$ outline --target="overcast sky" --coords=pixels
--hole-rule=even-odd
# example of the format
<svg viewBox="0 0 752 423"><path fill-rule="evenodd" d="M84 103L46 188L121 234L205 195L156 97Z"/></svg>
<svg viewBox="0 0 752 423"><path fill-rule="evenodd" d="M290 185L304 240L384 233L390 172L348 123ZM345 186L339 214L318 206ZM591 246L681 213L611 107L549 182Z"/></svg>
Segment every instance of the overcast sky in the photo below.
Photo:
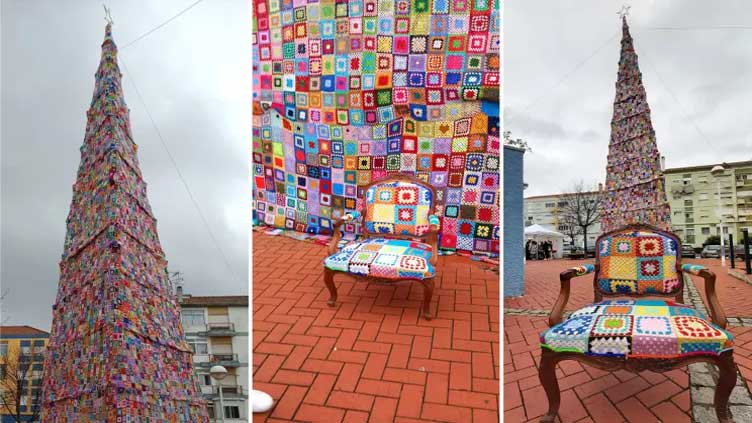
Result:
<svg viewBox="0 0 752 423"><path fill-rule="evenodd" d="M130 47L122 47L189 6L194 0L155 1L109 0L114 23L112 32L119 49L125 99L130 108L133 136L139 147L139 158L162 245L171 269L183 272L185 292L200 295L247 294L247 260L249 224L250 56L250 6L246 0L206 0ZM85 114L91 100L104 32L102 1L2 0L2 261L0 271L2 287L7 293L1 312L7 324L30 325L49 331L68 212L86 126ZM125 62L166 143L228 261L228 266L211 238L156 133L123 67Z"/></svg>
<svg viewBox="0 0 752 423"><path fill-rule="evenodd" d="M528 142L533 151L525 155L525 180L529 185L524 196L551 194L564 191L579 179L592 186L604 181L621 38L621 23L616 13L624 0L570 0L566 1L507 0L504 15L504 95L505 129ZM632 5L628 19L646 89L659 150L666 158L666 167L673 167L752 159L752 29L656 30L660 27L680 28L752 25L752 3L745 0L706 1L702 0L643 0L627 2ZM570 72L591 56L576 72Z"/></svg>

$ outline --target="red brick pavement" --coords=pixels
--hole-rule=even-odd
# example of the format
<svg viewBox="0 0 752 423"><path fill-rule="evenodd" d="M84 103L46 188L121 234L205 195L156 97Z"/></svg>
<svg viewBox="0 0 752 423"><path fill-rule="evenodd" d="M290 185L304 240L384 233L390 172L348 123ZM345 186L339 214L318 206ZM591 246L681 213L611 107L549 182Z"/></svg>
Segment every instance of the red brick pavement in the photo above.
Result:
<svg viewBox="0 0 752 423"><path fill-rule="evenodd" d="M687 370L676 370L665 373L644 372L637 374L621 371L610 373L573 362L564 362L558 366L557 372L562 394L562 404L559 415L562 422L675 422L691 422L689 383ZM546 411L548 402L538 378L540 351L538 335L547 327L546 317L504 315L504 416L507 423L535 421ZM530 261L525 265L526 296L505 299L505 308L550 309L558 295L559 287L558 274L568 267L593 261L555 261ZM709 265L718 276L718 289L721 302L730 316L752 316L752 308L743 306L752 300L752 288L730 277L711 261L696 259L687 262ZM735 337L735 359L751 390L752 370L752 327L731 327ZM572 281L572 292L567 308L571 311L592 301L592 277L586 276ZM695 280L699 291L704 290L701 282Z"/></svg>
<svg viewBox="0 0 752 423"><path fill-rule="evenodd" d="M497 422L499 403L499 276L485 264L454 256L440 257L432 307L436 316L430 322L417 318L423 290L419 284L404 282L395 285L367 284L339 275L335 279L339 294L337 308L327 307L328 294L323 283L323 261L326 248L318 244L255 232L253 239L253 386L273 395L278 404L270 413L254 415L254 422L417 422L422 421L479 422Z"/></svg>

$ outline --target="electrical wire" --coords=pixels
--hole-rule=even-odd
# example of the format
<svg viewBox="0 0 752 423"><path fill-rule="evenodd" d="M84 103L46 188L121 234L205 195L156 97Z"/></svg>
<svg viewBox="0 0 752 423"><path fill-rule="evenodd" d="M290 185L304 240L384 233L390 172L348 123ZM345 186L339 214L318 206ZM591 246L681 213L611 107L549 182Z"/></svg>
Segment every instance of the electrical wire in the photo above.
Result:
<svg viewBox="0 0 752 423"><path fill-rule="evenodd" d="M564 75L553 85L547 89L539 96L536 99L529 103L518 112L512 114L513 117L521 115L547 96L549 93L557 88L573 75L583 66L593 58L607 46L611 43L611 41L621 33L621 29L620 29L599 46L589 55L580 61L569 71ZM505 120L505 127L512 120L507 112Z"/></svg>
<svg viewBox="0 0 752 423"><path fill-rule="evenodd" d="M169 158L171 163L183 185L191 201L198 213L206 230L233 278L239 281L227 257L221 247L218 241L210 227L207 220L181 171L180 170L151 113L143 98L133 77L129 71L126 64L121 57L120 62L123 66L124 73L133 85L136 94L148 117L159 139Z"/></svg>
<svg viewBox="0 0 752 423"><path fill-rule="evenodd" d="M144 38L163 27L172 21L185 13L200 3L205 0L198 0L193 3L173 16L140 36L120 48L123 50L134 44Z"/></svg>

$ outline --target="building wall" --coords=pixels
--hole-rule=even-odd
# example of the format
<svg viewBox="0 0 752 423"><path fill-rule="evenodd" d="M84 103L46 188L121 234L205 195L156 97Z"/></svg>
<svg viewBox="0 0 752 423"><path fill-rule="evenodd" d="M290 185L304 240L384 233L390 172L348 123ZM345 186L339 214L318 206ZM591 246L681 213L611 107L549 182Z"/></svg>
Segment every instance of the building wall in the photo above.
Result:
<svg viewBox="0 0 752 423"><path fill-rule="evenodd" d="M219 411L218 383L223 386L223 406L238 406L240 418L225 418L226 423L249 422L247 398L250 390L249 377L249 340L248 306L198 306L182 304L183 326L188 342L206 342L206 349L201 345L193 356L194 372L204 397L214 404L215 418L210 421L218 421ZM221 364L228 370L228 374L220 383L209 376L211 365ZM203 322L199 319L187 318L188 315L203 315Z"/></svg>
<svg viewBox="0 0 752 423"><path fill-rule="evenodd" d="M529 226L534 224L538 224L550 230L553 230L568 235L565 226L559 222L559 212L563 194L555 194L555 195L526 198L524 201L524 210L525 226ZM601 226L599 221L588 227L588 249L591 251L599 234L601 233ZM581 249L583 245L583 236L578 234L575 238L575 245ZM571 239L567 236L564 240L565 247L571 245Z"/></svg>
<svg viewBox="0 0 752 423"><path fill-rule="evenodd" d="M39 389L39 394L36 399L41 399L42 377L44 358L49 335L43 335L35 334L33 335L26 335L0 336L0 344L5 345L0 347L0 365L4 367L3 373L8 373L8 367L17 366L19 355L23 353L22 348L26 347L30 348L28 358L31 368L32 373L25 378L28 395L27 397L28 405L23 407L21 410L22 415L31 418L33 401L32 390ZM8 414L4 407L0 409L1 423L14 422L15 409ZM0 389L8 383L8 379L4 379L0 384Z"/></svg>
<svg viewBox="0 0 752 423"><path fill-rule="evenodd" d="M524 150L512 147L505 146L503 152L503 216L502 220L503 232L502 239L503 243L504 297L524 295L524 235L523 212L523 191L524 187L523 174L523 166Z"/></svg>
<svg viewBox="0 0 752 423"><path fill-rule="evenodd" d="M735 243L741 240L741 230L746 228L752 233L752 161L723 164L726 170L718 177L711 174L712 165L700 167L667 169L665 173L667 195L671 209L672 228L685 244L701 247L705 240L712 235L720 235L720 219L718 211L718 185L720 181L721 215L723 215L724 237L727 242L729 233L733 234Z"/></svg>

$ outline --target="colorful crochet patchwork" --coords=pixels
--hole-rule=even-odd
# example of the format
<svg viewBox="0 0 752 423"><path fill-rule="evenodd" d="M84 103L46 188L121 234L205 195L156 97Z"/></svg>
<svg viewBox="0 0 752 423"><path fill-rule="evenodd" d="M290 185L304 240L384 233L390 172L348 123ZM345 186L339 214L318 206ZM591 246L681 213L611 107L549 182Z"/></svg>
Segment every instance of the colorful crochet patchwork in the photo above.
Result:
<svg viewBox="0 0 752 423"><path fill-rule="evenodd" d="M543 347L560 352L572 352L595 356L615 356L631 358L663 358L678 357L696 354L718 354L733 347L733 336L709 321L703 314L691 307L670 301L656 300L613 300L596 303L575 311L567 320L548 329L541 334L541 343Z"/></svg>
<svg viewBox="0 0 752 423"><path fill-rule="evenodd" d="M421 185L407 182L392 182L372 186L365 192L366 212L366 228L370 233L409 235L422 235L428 232L430 226L429 219L430 208L433 201L433 194L429 189Z"/></svg>
<svg viewBox="0 0 752 423"><path fill-rule="evenodd" d="M708 268L702 265L686 264L682 264L681 268L683 272L689 273L693 275L699 275L700 271L704 270L708 270Z"/></svg>
<svg viewBox="0 0 752 423"><path fill-rule="evenodd" d="M592 273L593 272L595 268L593 264L584 264L586 265L577 266L570 269L574 271L575 272L574 276L577 277Z"/></svg>
<svg viewBox="0 0 752 423"><path fill-rule="evenodd" d="M650 110L638 63L638 59L625 17L623 23L623 33L611 128L611 136L607 158L606 181L601 216L601 228L605 233L631 223L641 223L650 224L664 230L670 230L670 211L665 192L665 183L660 164L660 154L650 116Z"/></svg>
<svg viewBox="0 0 752 423"><path fill-rule="evenodd" d="M478 254L499 255L499 193L500 145L498 119L481 114L451 122L418 122L408 118L395 120L391 124L359 127L293 122L271 110L263 115L254 115L253 159L255 212L258 219L268 225L317 234L327 234L332 232L332 220L346 213L365 209L365 185L388 176L401 173L411 174L435 187L436 212L441 216L440 248L473 252ZM361 233L360 221L342 225L345 233Z"/></svg>
<svg viewBox="0 0 752 423"><path fill-rule="evenodd" d="M614 234L600 239L598 247L598 253L600 268L598 276L598 287L602 292L611 294L618 293L636 293L645 294L656 293L669 294L677 292L682 286L681 275L677 273L678 250L676 241L668 236L658 233L642 231L628 231Z"/></svg>
<svg viewBox="0 0 752 423"><path fill-rule="evenodd" d="M484 114L481 98L498 103L500 56L499 0L449 1L445 0L395 1L365 0L255 0L254 6L253 59L253 142L255 214L265 224L318 234L331 234L331 220L347 212L364 208L364 186L394 173L412 174L436 187L437 212L442 216L440 248L497 256L499 251L499 181L500 157L499 117ZM343 225L346 233L360 232L360 223Z"/></svg>
<svg viewBox="0 0 752 423"><path fill-rule="evenodd" d="M418 121L454 120L459 113L467 116L468 106L479 110L477 100L484 97L487 90L498 91L500 68L500 26L498 0L449 1L445 0L403 0L391 1L369 0L254 0L254 86L261 88L255 98L264 109L271 107L287 118L295 121L358 126L388 123L400 116L409 116Z"/></svg>
<svg viewBox="0 0 752 423"><path fill-rule="evenodd" d="M427 244L412 241L392 239L378 239L374 238L348 244L338 252L326 258L324 262L325 267L332 270L374 277L397 280L402 279L412 279L419 280L431 278L436 274L430 262L432 251L431 247Z"/></svg>

